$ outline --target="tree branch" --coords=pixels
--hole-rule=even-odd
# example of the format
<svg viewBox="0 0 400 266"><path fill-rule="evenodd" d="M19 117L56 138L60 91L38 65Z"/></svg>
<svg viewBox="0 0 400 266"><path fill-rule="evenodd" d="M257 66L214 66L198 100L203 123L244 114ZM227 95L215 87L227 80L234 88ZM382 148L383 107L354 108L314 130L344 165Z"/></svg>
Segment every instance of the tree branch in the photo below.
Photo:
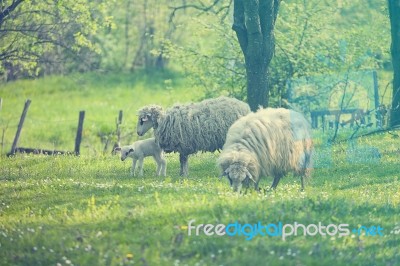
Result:
<svg viewBox="0 0 400 266"><path fill-rule="evenodd" d="M21 4L24 0L14 0L11 5L4 9L0 14L0 28L3 23L5 18L10 15L10 13L14 11L17 7L17 6Z"/></svg>
<svg viewBox="0 0 400 266"><path fill-rule="evenodd" d="M272 58L275 48L274 32L275 24L278 13L280 2L282 0L260 0L259 14L262 34L263 38L263 43L265 47L264 50L268 53L267 58ZM273 47L266 47L271 46Z"/></svg>
<svg viewBox="0 0 400 266"><path fill-rule="evenodd" d="M274 7L273 11L274 17L273 16L274 22L275 24L277 17L278 13L281 0L274 0Z"/></svg>
<svg viewBox="0 0 400 266"><path fill-rule="evenodd" d="M271 29L271 28L274 24L273 18L274 10L274 1L272 0L260 0L260 5L259 12L261 31L265 40L265 36L270 35Z"/></svg>
<svg viewBox="0 0 400 266"><path fill-rule="evenodd" d="M247 1L245 0L234 0L234 22L232 28L236 33L241 49L244 55L246 53L248 42L247 29L245 23L245 17L244 13L245 11L243 1Z"/></svg>
<svg viewBox="0 0 400 266"><path fill-rule="evenodd" d="M229 0L229 4L226 5L221 7L221 8L214 13L218 14L222 13L221 12L225 10L224 14L221 17L221 21L224 21L227 16L228 16L230 9L231 5L232 7L233 0Z"/></svg>

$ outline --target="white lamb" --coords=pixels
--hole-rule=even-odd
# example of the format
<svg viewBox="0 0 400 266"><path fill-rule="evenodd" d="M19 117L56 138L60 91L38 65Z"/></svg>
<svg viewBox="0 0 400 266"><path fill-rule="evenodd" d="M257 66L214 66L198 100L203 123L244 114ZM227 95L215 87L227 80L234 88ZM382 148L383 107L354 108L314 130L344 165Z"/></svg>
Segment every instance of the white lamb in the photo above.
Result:
<svg viewBox="0 0 400 266"><path fill-rule="evenodd" d="M159 146L155 141L155 138L148 138L150 139L140 140L135 142L131 145L124 146L115 148L116 151L121 151L121 161L123 161L128 157L133 159L131 174L135 176L136 161L139 161L139 175L142 176L143 174L143 161L145 157L152 156L157 164L157 169L156 173L158 177L160 174L165 177L166 175L166 161L164 158L162 149Z"/></svg>

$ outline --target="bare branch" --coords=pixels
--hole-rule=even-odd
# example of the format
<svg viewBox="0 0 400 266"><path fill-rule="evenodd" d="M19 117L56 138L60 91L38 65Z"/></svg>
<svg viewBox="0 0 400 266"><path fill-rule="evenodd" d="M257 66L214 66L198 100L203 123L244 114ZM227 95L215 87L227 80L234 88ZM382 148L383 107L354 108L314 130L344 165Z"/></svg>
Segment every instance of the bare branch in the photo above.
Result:
<svg viewBox="0 0 400 266"><path fill-rule="evenodd" d="M221 12L221 10L217 11L213 11L213 8L218 5L221 0L214 0L214 2L210 5L206 5L200 1L199 0L200 4L199 5L193 4L187 4L175 7L169 7L173 10L172 11L169 18L169 22L173 24L173 20L177 11L189 9L193 9L201 11L200 15L201 14L212 11L215 15L216 14L219 12Z"/></svg>

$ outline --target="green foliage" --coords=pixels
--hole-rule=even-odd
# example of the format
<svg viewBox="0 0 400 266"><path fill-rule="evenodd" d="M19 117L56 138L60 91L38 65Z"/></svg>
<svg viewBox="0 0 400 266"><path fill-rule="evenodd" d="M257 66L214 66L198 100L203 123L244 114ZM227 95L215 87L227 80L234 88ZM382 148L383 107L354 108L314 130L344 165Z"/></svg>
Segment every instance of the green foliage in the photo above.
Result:
<svg viewBox="0 0 400 266"><path fill-rule="evenodd" d="M292 78L305 77L323 73L341 73L363 69L378 69L383 67L384 60L388 60L389 39L387 19L381 9L386 1L380 1L366 7L363 1L319 1L307 0L300 3L296 1L286 1L282 2L276 27L276 36L277 44L276 53L271 66L272 75L275 92L279 90L284 91L287 80Z"/></svg>
<svg viewBox="0 0 400 266"><path fill-rule="evenodd" d="M52 73L63 73L63 69L73 68L80 71L91 69L95 63L92 58L100 53L100 44L94 41L94 37L104 30L113 27L112 17L108 16L108 9L115 1L89 1L85 0L69 1L24 1L1 22L0 49L0 57L3 62L0 66L0 72L7 71L8 78L20 77L20 71L28 71L27 75L36 75L44 71ZM3 1L2 4L6 7L15 1ZM75 61L79 58L80 69L76 69L78 66ZM54 62L63 61L61 65Z"/></svg>
<svg viewBox="0 0 400 266"><path fill-rule="evenodd" d="M383 1L369 3L366 7L363 1L343 1L337 2L309 0L305 1L283 1L280 9L275 30L276 36L276 51L270 68L271 96L271 106L277 106L281 97L286 98L286 84L288 79L309 76L324 73L340 73L362 69L373 69L386 67L389 58L388 54L389 32L388 21L383 8L387 3ZM246 96L246 84L244 62L243 56L234 33L231 29L231 21L223 15L207 14L182 22L193 34L191 40L182 44L172 44L169 51L172 59L180 63L195 87L203 89L207 98L222 94L227 94L244 100Z"/></svg>
<svg viewBox="0 0 400 266"><path fill-rule="evenodd" d="M180 66L187 75L189 81L194 88L201 89L204 93L203 98L210 98L222 95L232 96L241 100L246 100L246 81L243 55L236 39L235 34L231 29L231 23L226 19L224 14L217 15L213 14L204 14L199 18L196 17L183 22L193 33L192 38L183 44L171 44L169 47L169 52L171 59L179 63Z"/></svg>

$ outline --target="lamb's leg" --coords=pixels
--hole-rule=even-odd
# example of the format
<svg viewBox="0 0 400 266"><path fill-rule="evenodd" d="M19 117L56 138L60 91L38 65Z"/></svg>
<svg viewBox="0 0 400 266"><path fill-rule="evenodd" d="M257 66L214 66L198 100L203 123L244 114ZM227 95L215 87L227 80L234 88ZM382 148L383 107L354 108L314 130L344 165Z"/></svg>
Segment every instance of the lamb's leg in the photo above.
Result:
<svg viewBox="0 0 400 266"><path fill-rule="evenodd" d="M137 159L133 159L132 167L131 172L131 176L135 176L135 171Z"/></svg>
<svg viewBox="0 0 400 266"><path fill-rule="evenodd" d="M143 158L139 158L139 176L143 176L143 162L144 158L142 157Z"/></svg>
<svg viewBox="0 0 400 266"><path fill-rule="evenodd" d="M160 162L157 162L157 166L156 175L159 176L160 176L161 168L162 167Z"/></svg>
<svg viewBox="0 0 400 266"><path fill-rule="evenodd" d="M187 176L188 174L188 155L180 154L180 175L183 176Z"/></svg>
<svg viewBox="0 0 400 266"><path fill-rule="evenodd" d="M160 173L164 178L166 175L166 161L163 156L162 153L160 157L161 173Z"/></svg>
<svg viewBox="0 0 400 266"><path fill-rule="evenodd" d="M161 173L163 177L166 177L167 164L165 159L163 157L162 159L162 168Z"/></svg>
<svg viewBox="0 0 400 266"><path fill-rule="evenodd" d="M155 160L157 164L157 176L159 176L161 175L165 177L166 175L166 161L163 156L163 153L159 153L161 154L155 154L153 157Z"/></svg>
<svg viewBox="0 0 400 266"><path fill-rule="evenodd" d="M161 162L159 158L159 156L155 155L153 157L157 165L156 174L158 177L160 174L161 166Z"/></svg>

